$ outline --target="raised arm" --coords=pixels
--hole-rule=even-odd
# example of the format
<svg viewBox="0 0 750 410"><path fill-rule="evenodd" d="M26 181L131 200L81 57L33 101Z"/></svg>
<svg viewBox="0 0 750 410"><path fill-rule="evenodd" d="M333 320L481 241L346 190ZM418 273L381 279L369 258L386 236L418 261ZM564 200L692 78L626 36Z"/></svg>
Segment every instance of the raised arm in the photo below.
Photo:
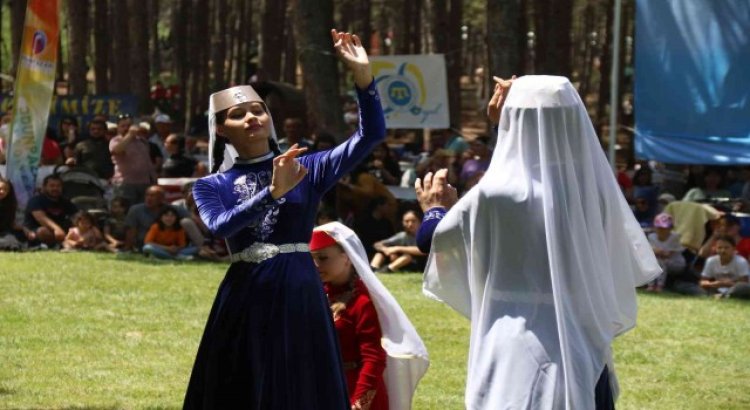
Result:
<svg viewBox="0 0 750 410"><path fill-rule="evenodd" d="M368 57L357 36L332 30L332 37L337 54L342 61L353 74L359 106L359 126L357 130L348 140L331 150L318 153L302 158L305 165L311 170L312 182L319 192L324 192L332 187L337 180L352 169L367 156L376 145L382 142L385 136L385 120L380 100L373 77Z"/></svg>

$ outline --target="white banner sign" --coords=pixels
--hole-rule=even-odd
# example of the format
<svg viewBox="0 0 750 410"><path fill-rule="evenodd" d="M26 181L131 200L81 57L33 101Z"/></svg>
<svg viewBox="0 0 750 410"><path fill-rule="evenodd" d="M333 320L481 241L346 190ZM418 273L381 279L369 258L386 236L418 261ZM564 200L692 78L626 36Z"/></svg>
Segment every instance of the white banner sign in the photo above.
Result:
<svg viewBox="0 0 750 410"><path fill-rule="evenodd" d="M374 56L370 59L385 115L387 128L405 128L409 129L424 128L449 128L449 112L446 70L444 56L440 54L428 55Z"/></svg>

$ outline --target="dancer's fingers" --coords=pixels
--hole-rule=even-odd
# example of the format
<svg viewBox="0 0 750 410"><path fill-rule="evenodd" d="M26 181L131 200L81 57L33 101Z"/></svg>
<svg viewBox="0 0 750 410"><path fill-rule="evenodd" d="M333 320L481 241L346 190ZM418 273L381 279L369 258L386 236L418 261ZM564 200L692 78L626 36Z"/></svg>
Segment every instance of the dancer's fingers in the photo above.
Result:
<svg viewBox="0 0 750 410"><path fill-rule="evenodd" d="M433 174L432 172L428 172L424 177L423 184L423 188L425 192L430 192L432 187L432 182Z"/></svg>
<svg viewBox="0 0 750 410"><path fill-rule="evenodd" d="M436 189L440 189L444 188L447 184L447 176L448 170L445 168L440 168L435 174L432 181L433 185Z"/></svg>

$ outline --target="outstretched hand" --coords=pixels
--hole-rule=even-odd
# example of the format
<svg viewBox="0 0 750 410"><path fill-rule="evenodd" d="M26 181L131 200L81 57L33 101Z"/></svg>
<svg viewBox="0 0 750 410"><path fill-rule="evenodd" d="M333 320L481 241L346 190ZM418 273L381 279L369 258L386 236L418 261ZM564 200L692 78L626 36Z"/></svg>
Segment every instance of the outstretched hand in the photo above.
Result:
<svg viewBox="0 0 750 410"><path fill-rule="evenodd" d="M498 124L500 119L501 112L509 91L516 77L514 74L511 79L507 80L494 76L493 79L495 82L494 92L488 104L487 113L489 120L494 124Z"/></svg>
<svg viewBox="0 0 750 410"><path fill-rule="evenodd" d="M273 159L273 171L270 189L271 196L275 199L278 199L298 185L306 175L308 171L295 157L305 152L308 148L298 148L298 144L295 144L284 153Z"/></svg>
<svg viewBox="0 0 750 410"><path fill-rule="evenodd" d="M331 29L331 33L334 47L341 61L352 71L356 85L361 89L367 88L372 81L372 72L367 54L358 36L345 32L339 32L335 29Z"/></svg>
<svg viewBox="0 0 750 410"><path fill-rule="evenodd" d="M435 207L442 207L449 209L458 201L457 191L454 187L447 183L447 178L448 170L444 168L434 173L428 172L425 176L423 181L417 177L415 184L415 189L418 201L423 212Z"/></svg>

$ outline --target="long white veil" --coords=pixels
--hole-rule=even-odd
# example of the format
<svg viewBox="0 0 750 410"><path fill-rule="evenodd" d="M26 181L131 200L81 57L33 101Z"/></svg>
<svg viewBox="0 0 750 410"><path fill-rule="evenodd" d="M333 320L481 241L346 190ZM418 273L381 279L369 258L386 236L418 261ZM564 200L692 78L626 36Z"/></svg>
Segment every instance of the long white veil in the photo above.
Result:
<svg viewBox="0 0 750 410"><path fill-rule="evenodd" d="M317 227L314 229L326 232L341 245L370 293L371 299L376 309L383 336L382 343L387 355L387 360L384 378L388 391L390 408L394 410L405 410L411 408L412 397L419 381L423 377L429 366L429 357L425 346L412 324L395 299L371 270L365 250L357 235L348 227L338 222L332 222Z"/></svg>
<svg viewBox="0 0 750 410"><path fill-rule="evenodd" d="M497 342L497 323L522 318L521 327L541 343L546 358L558 368L551 377L556 377L555 402L564 400L567 409L590 409L595 384L606 362L612 372L610 346L613 338L635 326L637 310L635 288L658 275L660 270L651 248L627 203L604 156L584 106L575 89L565 77L527 76L515 80L502 112L497 143L490 166L482 180L451 209L437 227L424 277L424 293L443 301L473 321L469 369L480 369ZM467 407L471 402L470 394L481 395L489 389L470 375L467 385ZM522 388L511 384L500 389Z"/></svg>

